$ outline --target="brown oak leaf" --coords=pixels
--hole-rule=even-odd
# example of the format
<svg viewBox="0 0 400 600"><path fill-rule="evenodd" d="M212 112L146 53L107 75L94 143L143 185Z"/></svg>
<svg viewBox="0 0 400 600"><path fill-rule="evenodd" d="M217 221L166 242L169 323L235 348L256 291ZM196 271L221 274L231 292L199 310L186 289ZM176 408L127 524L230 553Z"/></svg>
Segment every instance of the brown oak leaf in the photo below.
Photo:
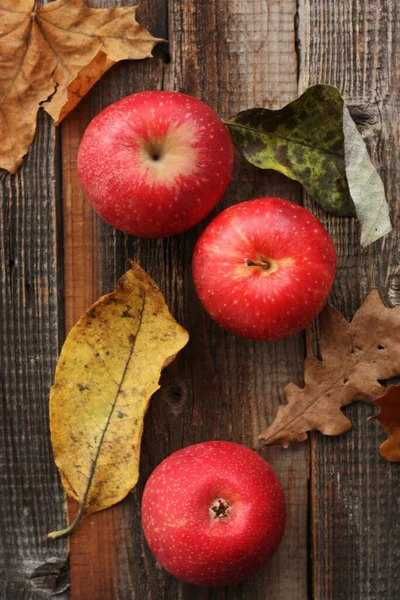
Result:
<svg viewBox="0 0 400 600"><path fill-rule="evenodd" d="M37 112L42 104L57 124L68 114L103 74L115 63L124 59L140 59L152 56L152 49L161 40L153 37L135 18L137 7L111 8L107 9L89 8L80 0L56 0L40 7L35 0L1 0L0 12L0 137L2 141L0 151L0 167L13 173L17 170L35 135Z"/></svg>
<svg viewBox="0 0 400 600"><path fill-rule="evenodd" d="M285 393L288 403L279 407L274 422L258 437L267 445L280 444L286 448L290 442L307 440L307 431L317 430L326 435L337 435L351 428L351 423L340 409L357 400L372 402L384 393L385 389L378 381L400 375L400 307L390 308L385 307L377 290L373 289L355 314L350 324L333 306L327 305L320 314L320 349L322 360L310 357L305 359L305 386L301 388L291 382L286 386Z"/></svg>
<svg viewBox="0 0 400 600"><path fill-rule="evenodd" d="M389 435L388 439L381 444L380 449L380 454L389 461L400 461L400 385L393 385L388 387L385 394L376 399L375 403L380 410L380 413L371 419L377 420Z"/></svg>

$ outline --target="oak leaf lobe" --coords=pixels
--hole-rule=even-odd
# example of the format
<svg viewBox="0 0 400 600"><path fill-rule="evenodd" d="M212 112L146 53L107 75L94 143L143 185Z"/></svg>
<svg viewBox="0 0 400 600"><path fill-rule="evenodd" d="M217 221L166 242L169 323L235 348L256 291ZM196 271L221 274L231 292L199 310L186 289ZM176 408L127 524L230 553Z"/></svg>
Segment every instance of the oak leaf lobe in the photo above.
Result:
<svg viewBox="0 0 400 600"><path fill-rule="evenodd" d="M328 304L320 314L320 349L322 361L310 356L305 361L305 384L303 389L291 382L284 390L288 403L279 407L274 422L258 437L267 445L280 444L286 448L291 442L306 440L308 431L317 430L326 435L337 435L351 429L351 423L340 409L357 400L372 402L386 391L379 381L400 375L400 307L388 308L384 305L377 289L373 289L355 314L352 321L348 322L336 309Z"/></svg>

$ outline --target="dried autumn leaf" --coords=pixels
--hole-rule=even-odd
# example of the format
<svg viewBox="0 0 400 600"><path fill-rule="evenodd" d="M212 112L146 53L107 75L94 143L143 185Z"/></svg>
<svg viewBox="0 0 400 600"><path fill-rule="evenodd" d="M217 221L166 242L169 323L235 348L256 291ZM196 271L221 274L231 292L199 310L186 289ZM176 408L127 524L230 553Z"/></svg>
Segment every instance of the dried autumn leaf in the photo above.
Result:
<svg viewBox="0 0 400 600"><path fill-rule="evenodd" d="M377 420L389 435L388 439L381 444L380 449L380 454L389 461L400 461L400 385L394 385L388 387L385 394L376 399L375 403L380 410L379 414L371 418Z"/></svg>
<svg viewBox="0 0 400 600"><path fill-rule="evenodd" d="M132 268L120 279L116 291L99 299L77 323L67 337L60 356L50 397L50 420L52 441L55 459L66 493L81 503L77 520L65 530L49 535L55 537L71 532L83 514L89 514L108 507L124 498L138 481L140 446L144 416L151 396L159 387L160 372L188 342L188 334L172 317L161 293L153 281L136 263L132 262Z"/></svg>
<svg viewBox="0 0 400 600"><path fill-rule="evenodd" d="M346 106L344 104L343 122L345 161L346 175L351 196L354 203L357 216L361 224L361 245L365 247L392 231L388 205L386 199L384 187L381 177L371 161L366 145L353 120Z"/></svg>
<svg viewBox="0 0 400 600"><path fill-rule="evenodd" d="M335 309L329 305L324 308L320 316L320 348L322 361L309 357L305 360L305 385L303 389L290 382L285 391L288 403L279 407L274 421L259 437L267 445L280 444L286 448L290 442L306 440L308 431L317 430L326 435L337 435L351 428L350 420L342 413L341 408L357 400L372 402L386 390L378 381L400 375L400 307L388 308L384 306L378 291L374 289L369 294L350 323Z"/></svg>
<svg viewBox="0 0 400 600"><path fill-rule="evenodd" d="M81 0L56 0L40 7L35 0L2 0L0 8L0 137L2 141L0 152L0 167L14 173L20 165L34 137L37 113L41 103L57 124L61 121L105 72L115 63L124 59L140 59L152 56L151 51L160 40L154 37L135 20L137 7L100 9L86 7Z"/></svg>

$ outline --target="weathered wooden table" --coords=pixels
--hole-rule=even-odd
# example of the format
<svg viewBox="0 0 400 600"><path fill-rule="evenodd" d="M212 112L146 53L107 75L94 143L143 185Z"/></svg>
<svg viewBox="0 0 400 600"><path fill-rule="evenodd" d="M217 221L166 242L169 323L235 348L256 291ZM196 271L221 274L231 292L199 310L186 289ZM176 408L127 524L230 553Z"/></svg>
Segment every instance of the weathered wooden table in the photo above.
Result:
<svg viewBox="0 0 400 600"><path fill-rule="evenodd" d="M366 421L375 411L367 405L354 405L346 411L356 425L349 433L333 439L313 434L308 442L288 449L272 448L262 452L280 474L288 499L288 523L285 539L274 559L255 577L233 588L209 590L182 585L158 567L143 539L140 523L140 500L144 483L152 470L169 453L194 442L221 438L255 446L257 434L273 417L289 381L301 382L306 343L304 333L277 343L251 343L224 332L211 321L196 300L191 277L191 250L204 224L181 236L157 241L134 239L110 228L94 216L82 194L76 174L76 155L80 138L89 120L112 101L133 92L148 89L178 90L203 98L224 117L256 104L275 109L291 100L308 85L324 82L339 86L353 112L384 180L396 228L400 204L399 145L400 4L398 0L143 0L139 15L143 24L170 44L157 47L154 60L119 64L108 72L57 131L44 113L40 115L36 141L16 176L1 175L0 257L1 446L1 600L44 599L59 591L59 598L78 600L178 599L293 600L394 600L400 598L400 466L381 459L376 448L385 436L375 422ZM48 424L48 395L58 354L66 332L97 296L113 289L129 258L135 258L159 284L175 316L190 332L191 342L162 377L163 384L146 417L139 485L122 504L87 519L69 541L48 542L46 532L66 525L67 506L52 457ZM355 220L332 218L315 207L297 184L275 173L258 171L237 158L233 181L218 210L242 200L263 195L280 195L312 209L327 227L336 244L340 264L330 301L350 318L371 287L377 285L390 305L400 303L399 231L363 251L359 244L359 227ZM131 2L106 1L89 2L94 6L126 5ZM68 589L68 549L71 584ZM70 516L76 508L69 503Z"/></svg>

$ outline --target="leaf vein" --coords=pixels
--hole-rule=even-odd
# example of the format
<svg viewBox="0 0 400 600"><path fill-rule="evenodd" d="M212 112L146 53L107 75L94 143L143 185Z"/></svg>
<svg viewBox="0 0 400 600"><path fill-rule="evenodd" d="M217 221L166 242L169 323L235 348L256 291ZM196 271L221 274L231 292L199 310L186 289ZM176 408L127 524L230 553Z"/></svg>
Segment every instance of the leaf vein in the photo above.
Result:
<svg viewBox="0 0 400 600"><path fill-rule="evenodd" d="M146 294L144 289L142 289L143 295L141 309L139 315L139 320L135 335L133 338L130 350L122 377L115 395L113 403L106 423L99 440L94 458L93 458L88 477L87 476L88 482L76 517L72 524L63 531L63 534L71 533L79 523L84 513L90 490L92 485L97 464L101 451L105 436L109 426L116 407L119 395L129 367L130 362L134 353L137 336L140 330L144 313L146 298Z"/></svg>

